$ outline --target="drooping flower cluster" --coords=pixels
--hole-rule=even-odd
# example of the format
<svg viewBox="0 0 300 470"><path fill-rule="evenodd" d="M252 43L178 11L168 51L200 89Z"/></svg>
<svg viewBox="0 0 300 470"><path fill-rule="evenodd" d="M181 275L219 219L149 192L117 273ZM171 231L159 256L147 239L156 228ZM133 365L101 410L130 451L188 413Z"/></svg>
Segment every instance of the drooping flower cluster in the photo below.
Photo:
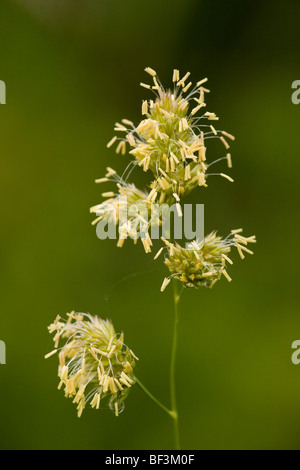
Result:
<svg viewBox="0 0 300 470"><path fill-rule="evenodd" d="M251 254L254 253L246 247L247 244L256 242L255 236L245 237L241 235L242 229L231 230L230 235L223 239L214 232L205 237L202 241L194 241L188 244L186 248L181 247L178 243L173 244L166 240L164 240L167 250L167 254L164 261L170 272L170 276L164 279L161 289L162 292L170 282L172 278L179 280L186 287L192 287L197 288L203 286L212 288L216 282L220 279L223 274L230 283L231 279L226 270L226 263L233 264L232 260L228 256L232 247L236 247L241 258L244 259L244 252ZM163 250L162 248L158 253L158 257Z"/></svg>
<svg viewBox="0 0 300 470"><path fill-rule="evenodd" d="M145 118L136 126L130 121L125 119L115 125L115 132L126 135L120 137L114 136L106 146L110 147L116 143L116 152L126 155L127 145L132 149L128 152L134 157L132 164L143 168L144 172L150 172L152 180L149 185L149 192L141 192L134 187L139 200L136 212L131 214L130 223L119 227L120 239L118 246L122 246L125 239L129 236L135 240L140 227L141 218L139 213L142 205L146 211L150 204L179 204L181 197L187 195L198 186L207 187L207 177L214 175L219 175L232 182L234 180L224 173L210 173L209 169L213 164L226 159L228 167L232 167L230 152L210 163L207 162L207 142L211 139L219 139L228 152L229 146L228 140L234 140L233 135L217 129L210 123L219 119L215 114L206 111L205 94L211 92L203 86L206 82L206 78L200 81L193 88L189 78L189 71L181 79L177 68L173 72L173 90L165 90L153 69L146 67L146 72L151 76L153 81L152 85L141 83L143 87L154 92L154 99L146 100L142 102L142 114ZM102 195L110 198L106 202L93 207L91 211L97 214L96 224L99 220L108 220L111 214L116 212L116 203L115 194L109 192ZM121 194L128 195L128 189L132 187L126 181L119 179L118 183L118 189ZM109 181L116 182L114 170L108 169L108 175L95 181L101 183ZM146 252L151 251L151 239L148 231L148 237L142 239ZM119 224L119 218L115 216L115 223ZM133 204L129 195L130 206ZM161 222L158 217L157 224Z"/></svg>
<svg viewBox="0 0 300 470"><path fill-rule="evenodd" d="M110 407L117 417L124 408L124 402L135 379L133 372L137 358L133 352L124 344L124 334L117 335L111 322L88 314L70 312L67 321L58 316L48 329L50 334L54 333L55 350L45 356L47 358L57 353L59 357L59 367L58 374L60 381L58 388L64 387L66 397L73 399L73 403L77 404L78 416L79 418L88 402L92 408L99 409L101 400L108 397ZM59 348L59 342L65 340L64 345Z"/></svg>

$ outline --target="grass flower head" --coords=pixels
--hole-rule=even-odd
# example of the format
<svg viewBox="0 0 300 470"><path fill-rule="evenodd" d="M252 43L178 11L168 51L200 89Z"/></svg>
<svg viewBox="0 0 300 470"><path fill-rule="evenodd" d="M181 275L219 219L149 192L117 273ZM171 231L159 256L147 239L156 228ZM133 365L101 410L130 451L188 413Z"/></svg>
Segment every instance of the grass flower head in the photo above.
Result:
<svg viewBox="0 0 300 470"><path fill-rule="evenodd" d="M206 78L200 81L193 87L189 72L180 78L179 70L173 70L173 89L164 89L154 69L147 67L146 72L152 77L152 85L141 83L143 87L154 92L154 99L144 100L142 104L142 111L143 119L136 127L131 121L125 120L115 125L115 131L119 134L125 133L125 137L115 137L108 143L109 147L116 142L116 153L126 153L126 147L128 143L131 149L129 153L135 158L135 163L146 171L150 170L154 175L158 190L162 193L167 201L175 193L179 198L183 195L187 195L198 186L207 186L207 176L218 174L232 181L225 173L209 173L209 167L220 160L227 160L228 168L232 166L228 140L235 140L232 135L224 131L216 129L211 123L219 119L215 113L206 111L205 95L211 91L204 87L207 80ZM208 164L206 157L207 145L210 139L218 139L225 147L227 154Z"/></svg>
<svg viewBox="0 0 300 470"><path fill-rule="evenodd" d="M99 204L90 208L90 213L95 213L97 217L92 223L94 225L102 221L105 225L112 224L119 227L119 237L117 246L122 247L126 239L130 237L136 243L139 237L141 239L146 253L151 252L152 241L149 234L149 227L161 224L161 215L155 203L157 192L153 183L151 192L141 191L133 184L129 184L112 169L108 167L106 177L95 181L100 183L111 181L117 184L118 193L112 192L101 193L107 199Z"/></svg>
<svg viewBox="0 0 300 470"><path fill-rule="evenodd" d="M225 239L213 232L207 236L201 241L194 241L190 243L184 248L177 243L173 244L166 240L164 240L167 250L167 254L164 262L171 274L169 277L165 278L161 288L162 292L166 288L172 278L179 280L186 287L192 287L197 288L203 286L211 288L220 279L223 274L230 283L231 279L226 270L226 265L234 263L229 257L232 247L236 247L242 259L245 257L244 253L254 254L247 248L247 244L256 242L255 236L247 238L241 235L242 229L233 230Z"/></svg>
<svg viewBox="0 0 300 470"><path fill-rule="evenodd" d="M58 388L61 389L64 385L65 396L72 399L73 403L77 404L78 417L80 417L87 403L90 403L91 407L99 409L101 400L108 397L110 407L117 417L124 408L124 401L128 394L131 386L135 383L135 377L133 371L137 357L124 343L124 334L116 335L113 325L110 321L86 314L70 312L67 321L58 316L48 329L50 334L54 334L55 349L45 357L47 358L58 352L59 360L59 366L58 375L60 380ZM59 348L59 343L65 339L64 345Z"/></svg>

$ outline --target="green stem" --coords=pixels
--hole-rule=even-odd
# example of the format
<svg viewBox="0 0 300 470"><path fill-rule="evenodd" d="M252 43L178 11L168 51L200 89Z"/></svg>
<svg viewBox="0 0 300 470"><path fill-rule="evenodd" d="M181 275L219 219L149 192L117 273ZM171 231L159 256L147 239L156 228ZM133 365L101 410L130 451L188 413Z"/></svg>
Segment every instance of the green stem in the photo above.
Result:
<svg viewBox="0 0 300 470"><path fill-rule="evenodd" d="M170 385L171 401L171 405L173 413L174 425L174 434L175 440L176 450L180 450L179 426L178 417L177 403L176 396L176 384L175 377L176 363L177 345L178 331L179 315L179 311L178 306L180 298L180 294L178 293L176 280L173 281L174 293L174 324L173 339L171 359L170 372Z"/></svg>
<svg viewBox="0 0 300 470"><path fill-rule="evenodd" d="M136 382L140 387L148 396L151 399L163 410L171 417L174 419L174 414L172 410L170 410L157 399L142 383L138 378L136 378Z"/></svg>
<svg viewBox="0 0 300 470"><path fill-rule="evenodd" d="M176 281L174 280L173 284L174 288L174 311L175 315L174 320L174 326L171 358L170 373L170 383L171 405L172 409L170 410L157 399L142 383L137 377L136 382L140 387L148 396L151 400L155 403L173 419L174 427L174 433L176 450L180 450L179 427L178 412L177 408L176 393L176 385L175 376L176 364L177 342L178 332L179 314L179 310L178 305L181 297L181 293L178 293Z"/></svg>

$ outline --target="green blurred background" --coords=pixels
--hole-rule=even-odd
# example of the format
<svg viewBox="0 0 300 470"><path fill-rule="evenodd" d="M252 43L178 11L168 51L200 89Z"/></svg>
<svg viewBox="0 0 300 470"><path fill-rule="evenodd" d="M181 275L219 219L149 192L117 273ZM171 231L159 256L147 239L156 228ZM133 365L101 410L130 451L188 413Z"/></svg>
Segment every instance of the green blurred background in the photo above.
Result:
<svg viewBox="0 0 300 470"><path fill-rule="evenodd" d="M300 449L300 367L291 363L291 343L300 337L299 298L299 143L300 106L291 104L291 83L300 78L299 1L179 1L43 0L0 1L0 78L7 84L7 105L0 108L1 170L1 294L0 339L7 343L7 365L0 366L0 448L5 449L169 449L173 447L172 423L136 386L132 389L123 414L117 420L107 408L98 412L88 409L78 421L74 405L57 390L57 359L42 359L53 346L46 327L57 316L73 309L112 318L117 330L125 330L125 341L140 356L136 374L161 400L168 402L168 375L173 317L171 288L161 295L159 288L166 271L161 261L153 262L153 257L129 242L120 250L113 241L98 241L88 207L101 201L100 189L93 180L102 177L108 164L122 173L129 160L105 148L112 135L114 122L124 117L139 122L141 99L150 96L138 84L145 79L144 66L156 68L163 83L169 83L173 67L192 72L193 81L209 76L209 109L221 116L220 126L238 137L232 148L234 185L220 178L211 179L207 191L198 190L194 200L205 204L206 232L217 228L225 236L231 228L244 227L246 234L257 234L256 254L230 267L231 285L225 279L212 290L186 291L182 300L178 368L178 393L182 446L187 449ZM145 185L145 177L137 171L133 176L138 184Z"/></svg>

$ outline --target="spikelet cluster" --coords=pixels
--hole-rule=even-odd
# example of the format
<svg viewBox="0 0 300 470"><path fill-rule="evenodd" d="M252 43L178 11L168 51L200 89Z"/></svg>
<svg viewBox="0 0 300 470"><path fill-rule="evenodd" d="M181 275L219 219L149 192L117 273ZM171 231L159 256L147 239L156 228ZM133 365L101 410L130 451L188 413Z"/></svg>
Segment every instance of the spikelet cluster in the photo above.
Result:
<svg viewBox="0 0 300 470"><path fill-rule="evenodd" d="M91 407L98 409L104 397L108 399L110 409L117 415L124 410L124 402L135 379L133 372L137 358L132 351L124 345L124 334L116 335L113 325L110 321L86 314L70 312L67 321L58 316L48 329L50 334L54 334L55 349L45 357L47 358L57 353L59 357L59 367L58 374L60 382L58 388L64 387L65 396L72 399L73 403L77 404L78 417L81 416L86 404L90 403ZM59 343L65 341L60 348Z"/></svg>
<svg viewBox="0 0 300 470"><path fill-rule="evenodd" d="M231 279L226 269L226 265L234 263L229 257L232 247L236 248L241 258L244 259L244 253L254 254L247 248L247 244L256 242L255 236L245 237L241 235L242 229L234 230L224 240L214 232L205 237L202 241L194 241L188 244L186 248L181 247L178 243L173 244L164 239L167 251L164 262L171 273L169 277L165 278L161 288L162 292L170 282L172 278L179 280L184 287L195 288L203 286L212 288L216 282L220 279L223 274L230 283ZM159 254L164 251L160 250Z"/></svg>
<svg viewBox="0 0 300 470"><path fill-rule="evenodd" d="M235 140L232 135L213 126L211 122L220 120L215 113L206 111L205 95L211 91L203 86L208 78L199 81L194 87L189 79L190 72L181 77L177 68L173 72L173 88L165 90L154 70L147 66L146 71L152 79L152 84L141 83L141 86L154 93L153 99L142 101L142 108L143 119L137 126L132 122L125 119L115 125L115 130L118 135L113 137L107 147L116 146L116 152L125 155L129 146L129 153L133 158L133 165L141 168L146 172L150 173L149 191L142 196L146 204L153 203L173 205L175 201L177 206L182 196L188 195L191 191L199 186L206 187L208 176L219 175L232 182L232 178L224 173L213 173L208 170L212 165L222 160L226 160L228 168L232 167L231 156L228 152L229 146L228 140ZM224 155L211 162L207 162L207 144L212 139L218 139L225 147ZM108 211L103 212L109 205L112 211L116 200L109 199L104 205L95 206L90 210L98 215L94 223L104 217L108 217ZM109 168L108 175L95 181L102 183L115 180L110 178L115 172ZM144 244L146 252L151 251L151 240ZM117 246L122 246L126 237L125 229L120 241ZM127 192L125 181L119 182L123 192ZM104 195L110 195L115 193L104 193ZM131 220L129 233L132 225Z"/></svg>
<svg viewBox="0 0 300 470"><path fill-rule="evenodd" d="M110 168L107 168L107 175L99 182L108 181L112 181L116 184L118 193L111 192L101 193L106 200L99 204L90 208L90 213L95 213L98 217L91 223L94 225L102 221L115 224L119 229L119 238L117 246L122 247L126 239L130 237L136 243L140 237L146 253L151 252L152 241L149 234L149 227L161 226L161 214L153 197L154 191L147 192L139 189L133 184L129 184L114 171Z"/></svg>

